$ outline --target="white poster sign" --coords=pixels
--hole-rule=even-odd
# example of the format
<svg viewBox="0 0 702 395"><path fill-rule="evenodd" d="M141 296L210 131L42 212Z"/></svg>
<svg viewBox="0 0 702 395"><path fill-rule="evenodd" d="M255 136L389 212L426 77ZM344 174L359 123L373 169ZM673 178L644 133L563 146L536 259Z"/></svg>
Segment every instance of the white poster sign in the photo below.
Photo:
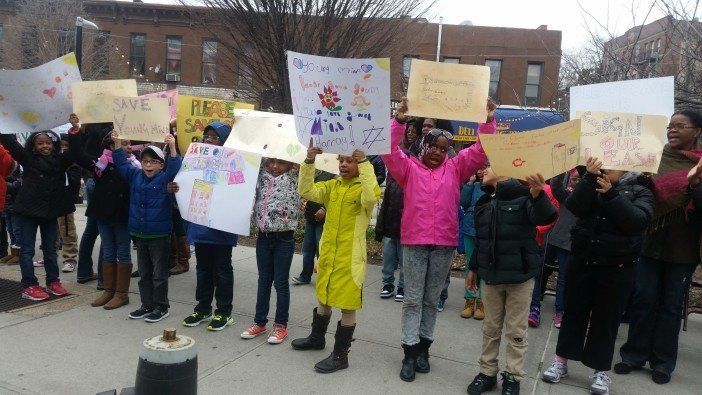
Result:
<svg viewBox="0 0 702 395"><path fill-rule="evenodd" d="M570 87L570 118L575 120L577 111L598 111L620 113L626 113L671 116L674 111L674 76L666 77L619 81Z"/></svg>

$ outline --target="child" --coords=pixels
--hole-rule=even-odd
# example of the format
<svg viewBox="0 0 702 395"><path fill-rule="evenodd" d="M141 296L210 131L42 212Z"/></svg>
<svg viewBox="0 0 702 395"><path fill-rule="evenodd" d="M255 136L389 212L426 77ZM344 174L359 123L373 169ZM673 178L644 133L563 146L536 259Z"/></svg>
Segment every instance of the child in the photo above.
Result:
<svg viewBox="0 0 702 395"><path fill-rule="evenodd" d="M477 244L475 222L475 210L477 202L484 194L482 187L483 170L481 169L462 187L461 194L461 206L464 212L464 215L461 222L461 232L462 240L458 240L464 244L464 251L466 258L466 280L469 279L467 275L469 270L471 261L477 259L477 254L474 254ZM480 320L484 319L485 314L478 280L478 288L476 293L470 292L468 282L466 281L466 290L464 295L465 301L465 305L460 314L461 318Z"/></svg>
<svg viewBox="0 0 702 395"><path fill-rule="evenodd" d="M389 172L404 190L404 205L401 224L401 242L403 249L403 270L405 283L402 322L402 341L405 357L402 362L400 377L403 381L414 381L416 372L429 373L428 351L433 340L440 294L449 272L454 251L458 243L458 208L460 197L460 185L468 180L487 160L480 144L475 144L452 158L447 158L453 135L444 130L434 129L426 133L421 140L420 158L409 157L399 147L405 128L407 104L405 99L398 108L396 116L391 122L391 154L382 156ZM484 133L495 132L494 113L495 104L488 101L488 124L481 124L478 130Z"/></svg>
<svg viewBox="0 0 702 395"><path fill-rule="evenodd" d="M315 157L323 151L313 146L311 140L305 163L301 166L299 190L303 198L323 204L327 207L327 218L322 236L316 290L318 305L313 311L312 331L308 337L293 340L292 347L297 350L325 349L325 336L330 320L333 307L341 309L342 316L337 325L334 348L330 356L315 365L315 371L322 373L331 373L348 367L348 354L356 324L356 311L362 308L362 296L366 265L366 233L373 209L380 196L380 188L375 177L373 167L362 151L356 150L352 156L339 156L340 178L315 184L313 180Z"/></svg>
<svg viewBox="0 0 702 395"><path fill-rule="evenodd" d="M101 240L103 287L103 293L90 304L94 307L103 307L107 310L116 309L129 303L128 295L132 265L131 254L131 241L128 227L129 211L129 184L119 176L113 157L115 143L110 135L106 135L102 142L103 153L96 162L86 153L81 143L81 131L77 115L71 114L72 127L69 132L69 153L78 165L93 173L94 185L86 211L86 216L95 220ZM131 152L130 140L121 140L121 146L128 156L127 161L132 169L141 170L141 165Z"/></svg>
<svg viewBox="0 0 702 395"><path fill-rule="evenodd" d="M483 342L480 360L480 372L466 390L470 395L476 395L492 390L497 383L498 359L502 330L505 325L506 351L506 365L503 374L502 394L519 394L519 381L526 376L522 369L527 349L527 320L535 276L539 273L541 260L536 242L536 226L548 224L556 218L557 211L543 191L545 181L540 174L526 177L529 187L523 186L518 180L496 176L489 167L484 173L483 184L486 193L476 204L475 218L478 259L471 262L467 282L471 291L475 293L477 289L476 278L480 276L485 316L483 323Z"/></svg>
<svg viewBox="0 0 702 395"><path fill-rule="evenodd" d="M252 325L240 335L245 339L250 339L265 333L272 285L276 289L276 311L273 329L268 339L268 344L281 344L287 336L288 313L290 301L289 272L295 248L295 237L294 232L297 227L300 210L299 205L300 197L297 191L297 174L293 173L293 163L268 157L260 173L257 186L254 213L259 232L256 247L256 256L259 275L255 317Z"/></svg>
<svg viewBox="0 0 702 395"><path fill-rule="evenodd" d="M191 257L190 244L188 241L187 226L180 213L176 200L173 198L173 208L172 212L173 220L173 231L171 235L171 240L170 271L170 275L177 275L189 271L189 261ZM178 148L177 123L175 119L171 119L169 131L176 139L176 147ZM223 145L225 140L218 140L217 133L212 132L210 136L213 142L207 144ZM179 149L178 154L182 156ZM233 245L237 245L235 240Z"/></svg>
<svg viewBox="0 0 702 395"><path fill-rule="evenodd" d="M601 170L602 163L596 158L589 158L586 163L586 173L565 203L578 220L572 231L572 257L568 265L565 309L553 363L542 375L544 382L557 383L568 374L567 359L580 360L585 365L595 370L590 388L591 393L608 394L611 381L607 373L611 368L616 338L621 316L634 283L634 267L642 247L643 231L649 224L653 215L654 200L652 191L640 181L636 174L613 170Z"/></svg>
<svg viewBox="0 0 702 395"><path fill-rule="evenodd" d="M145 321L151 323L159 321L169 316L168 287L168 263L170 248L170 234L172 230L171 196L167 193L167 183L172 182L180 168L181 160L176 151L175 140L172 135L166 135L165 140L169 149L168 164L162 150L154 146L149 146L141 151L141 169L136 168L130 164L117 131L114 131L112 135L114 141L113 162L120 176L130 184L130 199L128 229L137 247L137 260L140 279L138 283L142 306L128 315L130 319L139 319L145 317Z"/></svg>
<svg viewBox="0 0 702 395"><path fill-rule="evenodd" d="M24 169L23 181L13 205L14 215L20 228L20 263L22 274L23 298L34 300L45 300L49 298L48 292L59 297L70 294L60 283L56 249L57 219L75 211L75 205L66 187L66 169L73 164L67 153L61 153L59 136L51 131L33 132L29 137L24 148L20 146L14 135L6 134L0 135L0 142L8 149L12 156ZM47 286L46 290L41 288L34 273L33 259L34 255L37 229L41 232L41 248L43 252Z"/></svg>
<svg viewBox="0 0 702 395"><path fill-rule="evenodd" d="M220 331L234 322L231 316L233 295L233 283L232 250L237 244L237 235L192 223L187 225L188 241L195 245L197 282L195 296L198 303L195 307L194 312L183 320L183 326L194 327L205 321L210 321L207 329L213 331ZM220 122L213 122L204 129L203 143L222 146L231 132L232 127ZM214 295L217 307L213 317L212 310L212 301Z"/></svg>
<svg viewBox="0 0 702 395"><path fill-rule="evenodd" d="M5 188L6 186L5 203L3 214L5 218L6 225L10 238L10 252L7 256L0 259L0 262L8 265L15 265L19 264L20 248L20 231L19 226L15 224L17 220L12 208L16 196L21 185L22 170L20 166L15 164L15 168L12 172L6 179Z"/></svg>
<svg viewBox="0 0 702 395"><path fill-rule="evenodd" d="M77 264L78 244L78 240L75 223L74 213L70 213L66 215L58 218L58 228L62 259L63 263L62 272L67 273L73 272L76 268ZM78 203L80 190L81 174L80 168L74 164L66 170L67 178L67 188L74 202ZM61 137L61 152L64 153L68 152L68 135L62 133Z"/></svg>

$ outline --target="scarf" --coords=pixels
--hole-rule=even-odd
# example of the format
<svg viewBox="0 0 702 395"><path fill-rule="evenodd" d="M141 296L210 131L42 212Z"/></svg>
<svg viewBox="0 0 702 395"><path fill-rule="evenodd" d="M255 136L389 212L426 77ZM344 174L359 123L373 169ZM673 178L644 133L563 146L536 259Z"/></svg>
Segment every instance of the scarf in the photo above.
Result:
<svg viewBox="0 0 702 395"><path fill-rule="evenodd" d="M691 200L687 193L687 175L690 169L696 165L702 155L702 150L694 150L688 151L676 150L665 144L658 173L651 176L653 183L653 191L655 199L655 204L653 218L647 233L653 233L663 228L668 224L687 221L687 215Z"/></svg>
<svg viewBox="0 0 702 395"><path fill-rule="evenodd" d="M113 164L112 150L105 149L99 159L95 163L95 171L98 177L102 176L105 169L109 164ZM133 154L127 157L129 164L134 168L139 169L143 169L140 163Z"/></svg>

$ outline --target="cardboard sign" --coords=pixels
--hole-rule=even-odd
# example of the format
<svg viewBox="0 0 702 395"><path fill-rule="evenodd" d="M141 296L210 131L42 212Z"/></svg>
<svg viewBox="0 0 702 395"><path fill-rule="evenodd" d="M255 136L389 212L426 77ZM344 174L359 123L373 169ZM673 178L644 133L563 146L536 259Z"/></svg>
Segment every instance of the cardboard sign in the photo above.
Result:
<svg viewBox="0 0 702 395"><path fill-rule="evenodd" d="M326 152L347 155L358 149L368 154L386 154L390 152L390 63L388 58L356 59L345 59L324 57L302 54L288 51L288 67L291 96L298 140L307 148L311 137L315 145Z"/></svg>
<svg viewBox="0 0 702 395"><path fill-rule="evenodd" d="M254 109L254 105L245 103L204 98L185 95L178 95L177 128L178 144L180 152L185 152L191 142L198 142L202 140L202 135L205 128L209 123L216 121L222 122L231 125L233 121L234 109Z"/></svg>
<svg viewBox="0 0 702 395"><path fill-rule="evenodd" d="M581 120L581 154L580 163L584 165L589 157L595 157L604 163L602 168L606 169L657 173L667 136L666 128L668 120L668 116L589 111L576 113Z"/></svg>
<svg viewBox="0 0 702 395"><path fill-rule="evenodd" d="M292 115L245 110L235 110L235 114L232 132L226 142L224 146L245 151L258 153L267 158L274 158L300 164L304 162L308 147L304 146L297 140L294 117ZM337 155L325 153L317 156L315 165L317 169L323 170L335 174L339 174Z"/></svg>
<svg viewBox="0 0 702 395"><path fill-rule="evenodd" d="M484 122L487 116L486 103L489 92L490 69L486 66L455 64L412 59L407 95L409 111L408 115L427 117L450 120L459 120L477 122Z"/></svg>
<svg viewBox="0 0 702 395"><path fill-rule="evenodd" d="M178 107L178 89L173 89L171 90L163 91L146 94L139 96L145 98L160 98L167 99L168 103L169 115L170 119L176 119L177 115Z"/></svg>
<svg viewBox="0 0 702 395"><path fill-rule="evenodd" d="M160 98L124 97L112 97L113 122L114 128L119 131L121 138L130 140L154 142L162 142L169 131L169 123L168 100Z"/></svg>
<svg viewBox="0 0 702 395"><path fill-rule="evenodd" d="M620 113L659 115L670 117L674 111L674 77L653 78L612 82L570 87L570 118L575 119L578 111L602 111Z"/></svg>
<svg viewBox="0 0 702 395"><path fill-rule="evenodd" d="M0 133L6 134L47 130L65 124L68 120L72 111L71 96L71 85L82 81L74 53L70 53L62 57L32 69L20 70L0 70Z"/></svg>
<svg viewBox="0 0 702 395"><path fill-rule="evenodd" d="M249 235L251 215L260 165L261 155L208 144L194 143L188 147L180 170L174 181L179 184L179 192L175 194L181 216L189 222L240 235Z"/></svg>
<svg viewBox="0 0 702 395"><path fill-rule="evenodd" d="M126 80L112 80L90 81L76 83L72 85L73 101L73 112L77 114L82 124L91 123L113 122L112 97L118 96L125 97L137 97L137 93L136 80L132 79Z"/></svg>
<svg viewBox="0 0 702 395"><path fill-rule="evenodd" d="M481 135L480 140L490 162L491 167L497 175L523 179L532 174L539 173L547 179L565 172L577 166L580 155L580 120L578 119L537 130L509 134Z"/></svg>

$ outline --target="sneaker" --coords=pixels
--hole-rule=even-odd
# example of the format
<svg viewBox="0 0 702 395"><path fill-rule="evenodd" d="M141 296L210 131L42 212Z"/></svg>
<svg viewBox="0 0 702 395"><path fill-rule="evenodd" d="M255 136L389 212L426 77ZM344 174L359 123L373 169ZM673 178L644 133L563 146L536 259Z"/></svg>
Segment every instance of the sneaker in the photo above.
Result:
<svg viewBox="0 0 702 395"><path fill-rule="evenodd" d="M529 327L535 328L539 326L540 322L540 308L536 307L532 307L531 306L530 311L528 318L528 323Z"/></svg>
<svg viewBox="0 0 702 395"><path fill-rule="evenodd" d="M444 310L445 305L445 301L440 299L437 304L437 309L440 313L441 312Z"/></svg>
<svg viewBox="0 0 702 395"><path fill-rule="evenodd" d="M398 287L395 296L395 301L398 302L403 302L404 300L404 290L402 287Z"/></svg>
<svg viewBox="0 0 702 395"><path fill-rule="evenodd" d="M492 390L496 387L497 379L495 376L488 376L480 372L473 380L470 384L467 389L467 393L470 395L479 395L485 392L488 392Z"/></svg>
<svg viewBox="0 0 702 395"><path fill-rule="evenodd" d="M294 285L303 285L310 284L311 281L305 281L301 279L301 276L296 276L298 277L294 277L291 279L291 283Z"/></svg>
<svg viewBox="0 0 702 395"><path fill-rule="evenodd" d="M568 373L567 365L556 361L553 361L551 365L542 375L542 380L549 383L560 383L561 379L567 377Z"/></svg>
<svg viewBox="0 0 702 395"><path fill-rule="evenodd" d="M47 292L52 294L56 296L65 296L71 294L61 285L60 281L57 280L47 285L46 290Z"/></svg>
<svg viewBox="0 0 702 395"><path fill-rule="evenodd" d="M145 317L149 315L153 310L152 308L148 308L144 306L142 306L137 310L136 310L132 312L127 316L131 319L140 319Z"/></svg>
<svg viewBox="0 0 702 395"><path fill-rule="evenodd" d="M603 371L599 371L594 373L592 377L592 382L590 386L590 391L592 394L605 395L609 395L609 387L611 383L611 379L607 373Z"/></svg>
<svg viewBox="0 0 702 395"><path fill-rule="evenodd" d="M164 319L169 316L169 310L165 309L156 308L149 314L145 317L145 321L149 323L153 323L158 322Z"/></svg>
<svg viewBox="0 0 702 395"><path fill-rule="evenodd" d="M385 299L392 297L395 293L395 286L392 284L384 284L380 293L380 298Z"/></svg>
<svg viewBox="0 0 702 395"><path fill-rule="evenodd" d="M247 339L251 339L256 337L266 332L266 326L264 325L259 325L255 323L253 323L248 329L241 334L241 338Z"/></svg>
<svg viewBox="0 0 702 395"><path fill-rule="evenodd" d="M560 329L561 327L563 315L563 312L556 312L553 318L553 323L555 328Z"/></svg>
<svg viewBox="0 0 702 395"><path fill-rule="evenodd" d="M210 321L213 317L212 313L203 314L196 311L191 314L191 315L187 317L183 320L182 325L188 327L194 327L205 321Z"/></svg>
<svg viewBox="0 0 702 395"><path fill-rule="evenodd" d="M67 273L73 272L75 269L75 262L72 262L68 261L66 262L65 262L62 268L62 272Z"/></svg>
<svg viewBox="0 0 702 395"><path fill-rule="evenodd" d="M230 326L234 324L234 319L230 316L225 316L217 313L211 321L207 328L208 330L213 331L218 331L223 330L226 326Z"/></svg>
<svg viewBox="0 0 702 395"><path fill-rule="evenodd" d="M655 368L652 372L651 377L652 381L660 385L669 383L671 379L671 374L659 368Z"/></svg>
<svg viewBox="0 0 702 395"><path fill-rule="evenodd" d="M33 264L34 267L44 267L44 260L42 259L43 260L34 261Z"/></svg>
<svg viewBox="0 0 702 395"><path fill-rule="evenodd" d="M502 395L518 395L520 392L520 383L515 379L514 375L506 372L502 372Z"/></svg>
<svg viewBox="0 0 702 395"><path fill-rule="evenodd" d="M24 288L21 296L22 298L36 301L40 301L49 299L50 295L44 291L44 289L37 285L33 285Z"/></svg>
<svg viewBox="0 0 702 395"><path fill-rule="evenodd" d="M274 324L273 329L270 335L267 340L269 344L279 344L283 342L287 336L287 330L286 326L279 324Z"/></svg>

